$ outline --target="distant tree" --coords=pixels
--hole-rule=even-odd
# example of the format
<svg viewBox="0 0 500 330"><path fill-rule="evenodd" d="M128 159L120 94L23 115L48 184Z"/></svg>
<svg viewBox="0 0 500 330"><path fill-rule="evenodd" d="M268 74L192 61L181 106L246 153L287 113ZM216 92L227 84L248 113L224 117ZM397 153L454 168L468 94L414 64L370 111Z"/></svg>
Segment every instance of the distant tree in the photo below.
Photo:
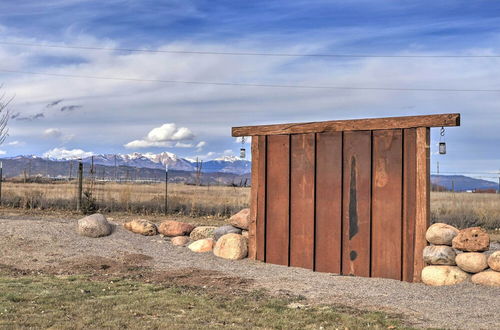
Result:
<svg viewBox="0 0 500 330"><path fill-rule="evenodd" d="M12 98L8 99L5 98L6 94L4 93L0 93L0 146L4 142L8 135L8 129L7 125L10 117L10 111L8 110L8 106L12 101L15 97L10 97ZM2 86L0 86L1 90Z"/></svg>

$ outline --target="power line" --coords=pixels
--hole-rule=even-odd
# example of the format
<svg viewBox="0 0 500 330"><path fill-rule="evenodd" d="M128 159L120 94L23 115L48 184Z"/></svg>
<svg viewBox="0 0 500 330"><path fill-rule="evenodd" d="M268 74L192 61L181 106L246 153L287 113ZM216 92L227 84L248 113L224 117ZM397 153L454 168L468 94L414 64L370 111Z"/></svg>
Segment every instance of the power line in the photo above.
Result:
<svg viewBox="0 0 500 330"><path fill-rule="evenodd" d="M331 54L287 53L250 52L234 52L212 51L180 50L156 50L146 49L101 47L89 46L72 46L49 44L44 44L17 42L12 42L0 41L0 44L7 45L29 47L57 48L64 49L92 50L97 51L115 51L130 52L153 53L184 54L209 55L245 56L259 56L282 57L319 57L342 58L500 58L500 55L392 55L382 54L378 55L374 54Z"/></svg>
<svg viewBox="0 0 500 330"><path fill-rule="evenodd" d="M358 87L315 85L295 85L275 84L253 83L218 82L200 81L171 80L153 79L118 77L111 77L87 75L64 74L15 70L1 69L0 67L0 72L20 74L24 74L50 76L68 78L76 78L89 79L106 80L121 81L144 82L166 83L173 84L211 85L220 86L255 87L278 88L309 89L318 89L351 90L361 90L384 91L408 91L431 92L492 92L499 93L500 89L463 89L441 88L401 88L379 87Z"/></svg>

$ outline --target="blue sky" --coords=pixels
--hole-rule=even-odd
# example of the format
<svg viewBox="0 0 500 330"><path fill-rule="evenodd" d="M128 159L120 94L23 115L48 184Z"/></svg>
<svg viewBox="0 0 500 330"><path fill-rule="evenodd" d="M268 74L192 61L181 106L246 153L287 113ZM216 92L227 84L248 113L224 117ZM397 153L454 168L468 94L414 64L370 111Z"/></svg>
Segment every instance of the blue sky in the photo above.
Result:
<svg viewBox="0 0 500 330"><path fill-rule="evenodd" d="M500 93L459 93L311 90L186 85L62 78L0 72L0 80L7 95L16 95L11 111L17 116L10 121L10 137L0 148L8 157L20 154L42 154L57 148L51 155L71 155L76 149L90 153L173 152L182 156L211 158L236 153L239 146L230 136L230 127L239 125L454 112L462 112L462 127L447 129L448 156L433 155L433 170L440 161L441 172L487 172L500 170ZM490 1L196 1L110 0L106 1L62 0L28 1L21 0L0 2L0 42L38 43L77 46L235 52L318 53L412 55L483 55L500 54L500 2ZM500 89L500 58L344 58L268 57L141 53L28 47L0 44L0 69L68 74L153 79L253 83L419 88ZM438 139L438 128L433 133L433 153Z"/></svg>

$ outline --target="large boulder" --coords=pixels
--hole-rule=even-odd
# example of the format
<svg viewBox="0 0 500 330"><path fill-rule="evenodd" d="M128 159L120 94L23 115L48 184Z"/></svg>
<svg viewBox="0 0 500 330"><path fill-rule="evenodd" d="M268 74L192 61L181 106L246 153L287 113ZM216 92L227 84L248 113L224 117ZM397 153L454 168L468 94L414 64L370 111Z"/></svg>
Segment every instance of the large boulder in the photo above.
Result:
<svg viewBox="0 0 500 330"><path fill-rule="evenodd" d="M490 255L487 261L490 268L493 270L500 272L500 251L496 251Z"/></svg>
<svg viewBox="0 0 500 330"><path fill-rule="evenodd" d="M467 272L472 273L477 273L482 271L488 267L487 258L486 254L475 252L468 252L464 253L458 254L455 260L458 267Z"/></svg>
<svg viewBox="0 0 500 330"><path fill-rule="evenodd" d="M423 255L424 261L429 264L434 265L456 265L455 260L456 254L454 249L449 246L445 245L432 245L424 247Z"/></svg>
<svg viewBox="0 0 500 330"><path fill-rule="evenodd" d="M146 236L153 236L158 234L158 230L156 225L153 223L149 221L142 219L137 219L125 223L124 228L132 232L140 234Z"/></svg>
<svg viewBox="0 0 500 330"><path fill-rule="evenodd" d="M94 214L89 216L88 216L78 220L78 233L83 236L91 237L96 238L110 235L112 231L111 225L102 214Z"/></svg>
<svg viewBox="0 0 500 330"><path fill-rule="evenodd" d="M190 240L189 237L185 236L176 236L178 237L173 237L171 240L172 245L177 246L185 246L188 242L189 244Z"/></svg>
<svg viewBox="0 0 500 330"><path fill-rule="evenodd" d="M215 243L213 239L209 238L205 239L198 240L190 244L188 247L191 251L201 253L205 252L209 252L213 250L214 244Z"/></svg>
<svg viewBox="0 0 500 330"><path fill-rule="evenodd" d="M458 235L452 240L452 244L453 248L463 251L472 252L477 252L488 251L490 243L490 239L488 233L483 229L479 227L471 227L459 231Z"/></svg>
<svg viewBox="0 0 500 330"><path fill-rule="evenodd" d="M212 226L200 226L193 229L190 234L190 238L194 241L207 238L214 238L214 230L218 227Z"/></svg>
<svg viewBox="0 0 500 330"><path fill-rule="evenodd" d="M166 220L168 221L163 221L158 228L158 231L162 234L166 236L172 237L179 236L189 235L191 232L195 227L194 225L187 223L176 221L170 220Z"/></svg>
<svg viewBox="0 0 500 330"><path fill-rule="evenodd" d="M214 254L218 257L227 259L236 260L242 259L246 257L248 253L247 239L242 236L242 235L231 233L222 236L217 241L214 248Z"/></svg>
<svg viewBox="0 0 500 330"><path fill-rule="evenodd" d="M459 268L455 266L426 266L422 271L421 277L424 284L435 286L453 285L469 280L470 275L463 271Z"/></svg>
<svg viewBox="0 0 500 330"><path fill-rule="evenodd" d="M471 279L473 283L478 284L490 286L500 287L500 272L499 272L492 270L487 270L473 275Z"/></svg>
<svg viewBox="0 0 500 330"><path fill-rule="evenodd" d="M435 223L429 227L426 233L426 239L429 243L437 245L447 245L451 246L453 238L459 233L458 229L450 225L443 223Z"/></svg>
<svg viewBox="0 0 500 330"><path fill-rule="evenodd" d="M214 236L215 240L217 240L224 235L231 233L237 234L241 234L242 232L242 230L233 226L229 225L225 225L217 228L214 231Z"/></svg>
<svg viewBox="0 0 500 330"><path fill-rule="evenodd" d="M244 208L246 209L243 209L239 212L235 214L229 219L229 223L233 226L241 229L248 230L250 219L249 214L250 216L250 209L248 208Z"/></svg>

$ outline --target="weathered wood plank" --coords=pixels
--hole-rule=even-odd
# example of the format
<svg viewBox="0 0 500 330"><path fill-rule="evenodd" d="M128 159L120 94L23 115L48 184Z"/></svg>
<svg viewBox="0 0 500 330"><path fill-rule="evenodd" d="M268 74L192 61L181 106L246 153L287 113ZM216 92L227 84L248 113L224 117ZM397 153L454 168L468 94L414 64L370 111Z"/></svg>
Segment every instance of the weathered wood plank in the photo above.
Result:
<svg viewBox="0 0 500 330"><path fill-rule="evenodd" d="M427 244L425 237L425 234L430 222L430 129L423 127L416 130L417 147L416 158L417 173L416 184L416 212L415 235L414 268L414 282L421 282L421 271L425 265L422 256L423 250Z"/></svg>
<svg viewBox="0 0 500 330"><path fill-rule="evenodd" d="M265 241L265 191L266 179L265 174L266 146L266 136L259 136L252 139L252 176L250 217L249 232L249 258L264 261Z"/></svg>
<svg viewBox="0 0 500 330"><path fill-rule="evenodd" d="M415 230L416 204L416 149L416 129L404 129L404 148L403 186L403 241L402 276L402 280L404 281L413 282L414 250L415 252Z"/></svg>
<svg viewBox="0 0 500 330"><path fill-rule="evenodd" d="M342 132L326 132L316 134L316 210L315 261L315 271L341 274L342 254L341 256L342 246Z"/></svg>
<svg viewBox="0 0 500 330"><path fill-rule="evenodd" d="M401 280L402 246L402 177L403 163L402 130L398 129L374 131L372 146L373 150L372 171L372 207L371 276Z"/></svg>
<svg viewBox="0 0 500 330"><path fill-rule="evenodd" d="M267 167L266 212L266 246L265 261L271 263L283 265L289 265L289 194L290 164L289 160L290 154L290 135L277 135L267 137Z"/></svg>
<svg viewBox="0 0 500 330"><path fill-rule="evenodd" d="M349 275L363 276L367 277L370 276L370 248L371 244L370 240L371 212L370 208L371 200L371 131L358 131L354 132L344 132L343 145L344 154L343 161L343 241L342 274Z"/></svg>
<svg viewBox="0 0 500 330"><path fill-rule="evenodd" d="M417 116L379 118L348 120L331 121L302 123L294 123L271 125L250 126L236 127L232 127L232 136L245 136L286 134L317 133L331 131L345 131L368 130L397 129L423 127L460 126L460 114L455 113L453 114L444 114Z"/></svg>
<svg viewBox="0 0 500 330"><path fill-rule="evenodd" d="M313 269L314 263L314 252L315 186L315 134L300 134L291 136L291 162L290 166L291 170L290 183L290 266Z"/></svg>

